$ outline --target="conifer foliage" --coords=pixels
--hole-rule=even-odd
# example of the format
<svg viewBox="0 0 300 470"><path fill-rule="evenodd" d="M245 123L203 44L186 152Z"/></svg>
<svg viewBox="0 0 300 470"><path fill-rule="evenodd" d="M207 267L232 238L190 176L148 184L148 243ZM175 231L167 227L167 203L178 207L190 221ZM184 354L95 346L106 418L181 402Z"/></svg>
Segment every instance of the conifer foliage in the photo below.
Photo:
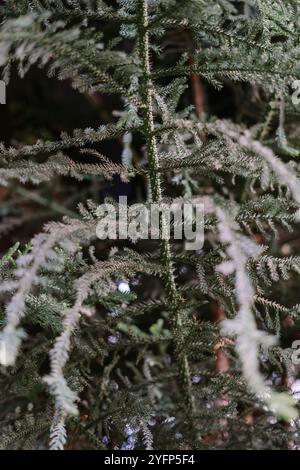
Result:
<svg viewBox="0 0 300 470"><path fill-rule="evenodd" d="M129 186L137 178L144 178L148 193L147 202L194 201L205 203L205 243L202 250L186 251L184 243L163 237L163 218L159 240L147 243L137 240L109 245L103 254L95 231L99 220L98 201L82 200L76 214L51 222L25 246L13 246L0 262L1 321L0 352L1 411L0 446L4 449L42 448L147 449L298 448L298 404L292 393L298 370L292 362L292 336L287 336L287 323L297 330L300 309L296 299L300 260L296 252L284 256L280 241L292 230L296 234L300 216L300 182L298 120L295 85L300 78L299 43L299 3L292 0L111 0L6 0L1 7L0 62L7 85L16 73L22 78L35 66L57 80L66 80L83 95L103 94L119 98L120 109L107 124L62 133L59 140L39 140L30 145L14 141L12 147L0 146L0 185L40 185L68 177L89 182L91 177L111 186L119 178ZM123 153L120 162L97 151L97 144L107 141L122 141ZM238 108L225 119L214 102L228 92ZM81 160L72 160L68 150L77 147Z"/></svg>

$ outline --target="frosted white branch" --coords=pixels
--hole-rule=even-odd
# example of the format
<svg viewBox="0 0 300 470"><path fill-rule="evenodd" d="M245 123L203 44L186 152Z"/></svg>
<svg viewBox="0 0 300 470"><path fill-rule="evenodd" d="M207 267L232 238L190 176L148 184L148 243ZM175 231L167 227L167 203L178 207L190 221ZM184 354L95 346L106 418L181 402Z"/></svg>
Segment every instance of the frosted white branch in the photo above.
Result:
<svg viewBox="0 0 300 470"><path fill-rule="evenodd" d="M243 147L259 155L267 162L269 166L276 175L280 183L284 185L289 189L294 200L300 206L300 181L290 168L278 158L270 148L265 146L259 141L253 139L249 130L247 130L242 133L238 132L234 127L225 122L219 122L216 129L224 135L226 135ZM296 215L297 219L300 220L300 208Z"/></svg>
<svg viewBox="0 0 300 470"><path fill-rule="evenodd" d="M3 330L0 334L0 363L5 366L10 366L14 365L22 339L26 334L19 325L25 314L26 308L26 298L34 285L45 283L45 277L41 276L40 269L44 268L48 271L57 272L63 268L64 261L64 257L57 254L54 248L55 244L63 241L76 232L89 231L89 227L81 221L74 220L70 225L59 223L51 224L46 228L47 232L36 235L32 241L32 248L29 254L21 255L17 260L17 267L14 274L16 279L13 285L14 294L6 307L6 324ZM11 284L8 284L4 281L0 286L0 290L6 291ZM70 242L64 247L68 251L74 250L74 244Z"/></svg>
<svg viewBox="0 0 300 470"><path fill-rule="evenodd" d="M223 334L236 337L236 349L239 355L242 366L243 374L251 390L262 400L266 403L271 411L280 416L288 420L294 419L299 415L294 407L295 403L292 397L284 393L277 393L267 386L259 369L260 365L259 356L259 352L260 346L269 347L276 343L276 338L269 335L262 331L258 330L254 316L252 311L255 299L255 291L247 273L247 262L249 257L256 258L260 255L260 248L251 240L238 233L238 227L226 212L221 207L216 207L215 211L218 219L218 228L220 240L226 246L226 250L230 260L219 265L218 269L226 275L233 273L235 274L235 292L238 311L236 317L232 320L227 320L223 321L222 326Z"/></svg>
<svg viewBox="0 0 300 470"><path fill-rule="evenodd" d="M56 411L50 431L50 450L63 450L67 439L67 435L65 425L65 414L59 411Z"/></svg>

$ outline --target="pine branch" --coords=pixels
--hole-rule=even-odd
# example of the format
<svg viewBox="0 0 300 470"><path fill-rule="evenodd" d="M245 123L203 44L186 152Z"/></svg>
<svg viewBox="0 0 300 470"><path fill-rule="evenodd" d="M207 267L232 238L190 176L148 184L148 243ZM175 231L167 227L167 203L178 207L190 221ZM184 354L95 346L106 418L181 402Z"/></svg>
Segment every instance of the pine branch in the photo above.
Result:
<svg viewBox="0 0 300 470"><path fill-rule="evenodd" d="M148 13L148 0L139 0L139 16L138 25L139 53L143 74L143 80L141 86L141 92L143 101L144 123L144 128L147 144L147 150L152 199L156 203L160 203L162 198L162 193L156 140L154 134L154 127L152 102L153 96L153 86L151 76L149 35L148 26L149 22ZM176 345L176 336L180 338L180 334L183 324L183 320L181 316L178 293L175 282L171 251L168 240L163 239L164 227L165 221L161 217L160 224L160 233L162 238L160 243L162 260L166 270L165 279L166 291L168 299L170 303L170 309L174 316L174 333L176 353L179 361L179 367L182 374L182 378L188 406L188 413L192 416L195 410L194 400L191 389L191 375L187 357L182 355L180 349L180 343Z"/></svg>

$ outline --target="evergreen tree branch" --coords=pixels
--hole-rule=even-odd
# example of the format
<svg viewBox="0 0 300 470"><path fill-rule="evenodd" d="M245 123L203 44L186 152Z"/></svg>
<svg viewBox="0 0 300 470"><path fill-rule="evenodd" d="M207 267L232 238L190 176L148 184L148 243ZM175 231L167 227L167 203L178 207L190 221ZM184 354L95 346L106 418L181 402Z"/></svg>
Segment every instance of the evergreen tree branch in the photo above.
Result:
<svg viewBox="0 0 300 470"><path fill-rule="evenodd" d="M149 175L151 187L151 194L153 202L157 203L161 203L162 199L162 192L156 139L154 135L153 101L153 87L151 75L149 33L148 0L139 0L139 16L138 25L139 55L143 74L142 78L141 91L143 101L144 129L146 139L149 170ZM195 411L195 407L194 398L191 389L191 374L187 357L181 350L181 334L183 323L182 315L180 309L179 295L176 286L171 251L169 241L163 238L165 221L162 216L160 221L161 247L161 257L166 270L165 278L166 294L170 303L170 309L174 316L174 327L173 331L174 337L176 354L179 361L179 366L182 376L188 409L188 413L191 417Z"/></svg>

